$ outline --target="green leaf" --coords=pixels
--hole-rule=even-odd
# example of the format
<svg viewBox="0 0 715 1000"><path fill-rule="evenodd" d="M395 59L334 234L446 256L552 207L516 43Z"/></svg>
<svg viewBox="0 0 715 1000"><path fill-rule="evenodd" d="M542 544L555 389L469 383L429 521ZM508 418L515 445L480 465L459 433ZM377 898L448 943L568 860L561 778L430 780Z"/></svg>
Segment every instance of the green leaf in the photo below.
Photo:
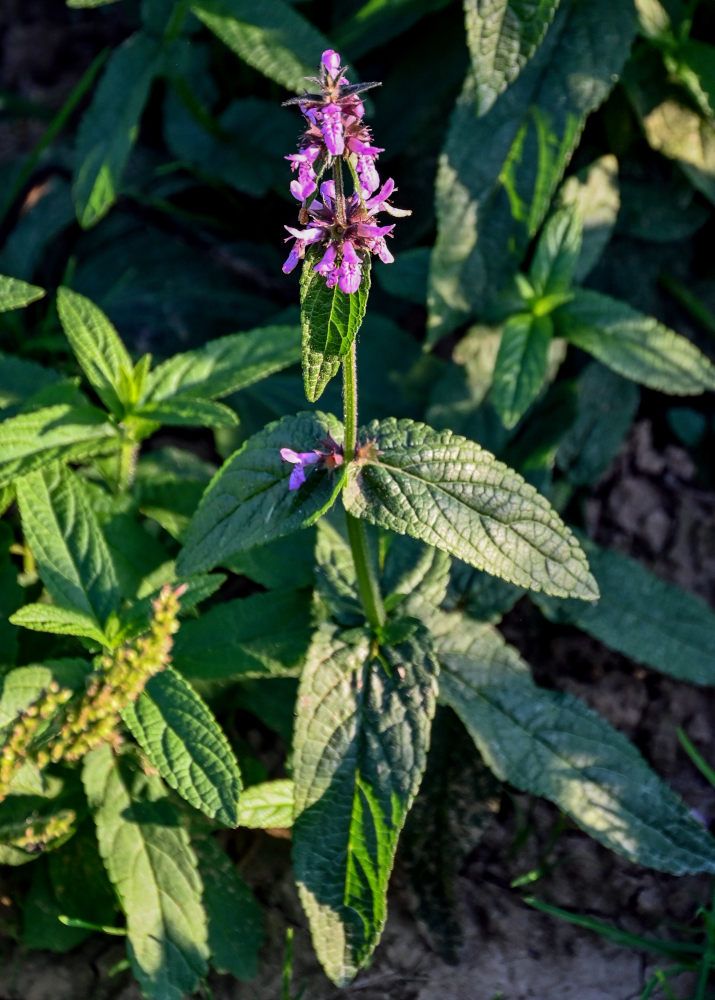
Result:
<svg viewBox="0 0 715 1000"><path fill-rule="evenodd" d="M573 278L581 282L590 272L599 259L610 239L618 218L621 202L618 181L618 162L615 156L607 154L596 160L587 168L569 177L561 187L557 199L557 206L573 206L582 219L583 229L580 252L574 268Z"/></svg>
<svg viewBox="0 0 715 1000"><path fill-rule="evenodd" d="M172 659L175 668L188 677L207 680L237 677L297 674L308 647L313 629L309 593L305 591L277 590L227 602L209 609L199 619L185 622L175 637Z"/></svg>
<svg viewBox="0 0 715 1000"><path fill-rule="evenodd" d="M450 610L459 609L466 615L481 622L498 623L523 595L524 591L507 582L471 567L460 561L453 561L450 585L444 607Z"/></svg>
<svg viewBox="0 0 715 1000"><path fill-rule="evenodd" d="M46 294L44 289L27 283L15 278L0 275L0 312L7 311L23 307L41 298Z"/></svg>
<svg viewBox="0 0 715 1000"><path fill-rule="evenodd" d="M294 326L269 326L243 333L230 335L210 341L199 349L175 355L154 369L149 378L147 401L165 400L178 395L183 399L190 398L215 399L244 388L298 361L300 356L299 345L300 331Z"/></svg>
<svg viewBox="0 0 715 1000"><path fill-rule="evenodd" d="M107 639L102 630L97 627L96 620L80 610L59 606L40 603L31 603L25 605L16 611L10 618L12 624L36 631L43 632L81 636L92 639L102 645L107 645Z"/></svg>
<svg viewBox="0 0 715 1000"><path fill-rule="evenodd" d="M529 277L539 298L566 292L570 289L581 251L583 230L583 222L575 203L556 210L546 223L539 238L529 272Z"/></svg>
<svg viewBox="0 0 715 1000"><path fill-rule="evenodd" d="M651 770L634 746L608 723L579 700L567 694L539 688L533 683L527 664L491 627L471 625L458 615L445 616L435 643L442 670L440 677L440 697L458 713L494 775L520 789L549 798L570 815L590 836L637 863L676 874L715 870L715 841L681 801Z"/></svg>
<svg viewBox="0 0 715 1000"><path fill-rule="evenodd" d="M171 426L235 427L238 423L238 419L234 411L224 404L203 399L176 397L164 400L150 401L139 406L133 413L133 417Z"/></svg>
<svg viewBox="0 0 715 1000"><path fill-rule="evenodd" d="M265 0L259 5L249 0L195 0L191 7L192 12L245 62L273 80L292 90L302 93L306 90L305 77L316 75L321 52L330 47L329 41L290 5L282 0Z"/></svg>
<svg viewBox="0 0 715 1000"><path fill-rule="evenodd" d="M478 116L485 114L504 90L515 80L541 41L554 16L560 0L464 0L467 39L471 55L476 84Z"/></svg>
<svg viewBox="0 0 715 1000"><path fill-rule="evenodd" d="M388 268L378 268L377 273L378 283L390 296L402 299L423 306L425 305L426 292L429 269L430 250L426 247L417 247L401 252L394 262Z"/></svg>
<svg viewBox="0 0 715 1000"><path fill-rule="evenodd" d="M251 980L258 974L258 952L263 942L262 912L252 893L239 874L236 866L214 838L208 836L194 841L199 867L199 871L204 887L202 901L208 920L208 942L213 966L220 972L229 972L241 980Z"/></svg>
<svg viewBox="0 0 715 1000"><path fill-rule="evenodd" d="M40 577L57 606L78 612L94 624L101 635L106 618L118 605L119 591L115 570L105 540L95 514L86 497L81 479L71 470L57 466L31 473L17 482L17 496L25 537L36 561Z"/></svg>
<svg viewBox="0 0 715 1000"><path fill-rule="evenodd" d="M640 392L634 383L623 378L601 364L591 361L577 379L577 416L561 439L556 457L556 463L574 485L584 485L595 482L605 471L617 453L634 418L639 404Z"/></svg>
<svg viewBox="0 0 715 1000"><path fill-rule="evenodd" d="M321 395L330 379L338 372L342 358L348 353L364 318L370 286L370 259L368 255L363 265L361 282L357 292L344 293L337 284L331 288L327 287L324 276L313 269L324 251L322 247L309 249L304 261L301 277L301 314L303 373L305 393L309 402L315 402Z"/></svg>
<svg viewBox="0 0 715 1000"><path fill-rule="evenodd" d="M124 721L161 775L187 802L213 819L228 826L236 825L238 797L241 789L241 780L237 762L226 737L209 708L186 680L170 667L150 678L135 703L126 705L121 713Z"/></svg>
<svg viewBox="0 0 715 1000"><path fill-rule="evenodd" d="M71 918L84 920L95 924L113 926L115 919L117 906L115 894L104 869L98 850L96 836L91 822L87 821L82 823L78 831L61 850L52 852L48 858L48 869L54 897L59 912Z"/></svg>
<svg viewBox="0 0 715 1000"><path fill-rule="evenodd" d="M4 485L39 468L49 465L57 459L72 461L115 450L118 446L117 430L108 422L104 412L92 406L77 407L66 404L58 404L28 413L22 413L0 423L0 485Z"/></svg>
<svg viewBox="0 0 715 1000"><path fill-rule="evenodd" d="M385 596L385 608L390 611L399 606L401 616L414 618L426 622L433 609L437 608L445 598L449 580L451 560L444 552L430 546L426 546L410 537L390 534L383 540L387 546L381 574L381 589Z"/></svg>
<svg viewBox="0 0 715 1000"><path fill-rule="evenodd" d="M224 465L212 481L188 529L185 544L177 562L177 572L185 575L209 569L224 563L230 556L310 525L331 507L343 485L344 470L327 471L316 469L309 472L306 481L299 489L291 491L288 487L291 466L281 459L280 448L287 447L302 453L318 448L328 434L339 441L343 433L340 423L331 415L317 412L282 418L252 437Z"/></svg>
<svg viewBox="0 0 715 1000"><path fill-rule="evenodd" d="M689 340L626 304L595 291L579 290L570 302L560 307L554 315L557 333L589 353L621 375L654 389L677 395L693 395L715 387L715 367Z"/></svg>
<svg viewBox="0 0 715 1000"><path fill-rule="evenodd" d="M18 568L11 557L10 549L14 542L14 533L7 522L0 524L0 664L12 665L16 662L18 650L18 629L8 621L10 616L21 606L25 597L23 589L18 580ZM7 506L14 500L14 490L9 490L10 494Z"/></svg>
<svg viewBox="0 0 715 1000"><path fill-rule="evenodd" d="M133 770L126 756L116 759L107 744L84 757L83 779L88 800L94 815L100 852L127 919L128 947L130 962L143 994L151 1000L181 1000L196 989L207 970L208 951L206 918L201 902L202 886L188 838L158 779Z"/></svg>
<svg viewBox="0 0 715 1000"><path fill-rule="evenodd" d="M426 16L447 6L450 0L367 0L333 30L333 39L337 50L349 52L352 59L357 59L407 31L416 22Z"/></svg>
<svg viewBox="0 0 715 1000"><path fill-rule="evenodd" d="M67 288L61 287L57 294L57 307L62 326L79 363L91 384L107 407L120 417L123 410L122 404L127 402L126 391L133 369L133 363L124 345L107 316L90 300Z"/></svg>
<svg viewBox="0 0 715 1000"><path fill-rule="evenodd" d="M601 590L601 599L588 606L572 601L537 597L537 604L549 620L575 625L612 647L637 661L678 679L701 685L715 685L715 613L699 597L661 580L635 560L617 552L603 549L585 539L581 540Z"/></svg>
<svg viewBox="0 0 715 1000"><path fill-rule="evenodd" d="M316 529L316 541L314 559L315 590L331 616L342 625L362 625L365 621L365 612L359 595L352 551L348 540L344 514L339 508L334 508L335 518L332 511L318 522ZM369 557L376 571L377 562L375 546L369 545ZM367 542L375 541L371 536Z"/></svg>
<svg viewBox="0 0 715 1000"><path fill-rule="evenodd" d="M90 106L81 119L77 137L76 158L73 187L73 195L80 225L85 228L93 226L110 210L118 195L122 174L138 132L140 120L158 64L159 47L156 41L138 32L129 38L112 53L106 65Z"/></svg>
<svg viewBox="0 0 715 1000"><path fill-rule="evenodd" d="M346 985L369 958L385 925L387 884L400 831L424 770L431 722L435 706L437 666L427 641L427 632L417 625L414 634L398 645L382 648L372 656L370 637L361 631L352 645L346 635L328 627L318 632L305 666L298 697L294 746L295 822L293 833L293 857L299 893L310 922L315 949L328 976L338 985Z"/></svg>
<svg viewBox="0 0 715 1000"><path fill-rule="evenodd" d="M117 2L119 0L66 0L67 7L76 9L89 8L95 8Z"/></svg>
<svg viewBox="0 0 715 1000"><path fill-rule="evenodd" d="M490 398L505 427L510 429L515 426L538 395L546 379L548 368L549 347L553 337L553 324L549 316L536 316L530 313L518 313L509 317L504 326L500 346L495 365Z"/></svg>
<svg viewBox="0 0 715 1000"><path fill-rule="evenodd" d="M343 496L347 511L400 534L408 534L515 584L548 593L594 599L598 591L578 542L547 502L536 490L517 474L474 443L449 431L438 432L418 422L390 419L370 424L360 435L376 443L365 458L352 464Z"/></svg>
<svg viewBox="0 0 715 1000"><path fill-rule="evenodd" d="M294 784L292 780L278 779L257 784L245 789L239 801L237 826L260 829L273 829L290 828L293 824L294 800Z"/></svg>
<svg viewBox="0 0 715 1000"><path fill-rule="evenodd" d="M553 194L580 135L586 116L606 98L628 54L636 27L633 7L618 0L595 0L585 3L563 0L541 46L516 80L483 117L476 119L477 83L470 72L452 117L445 147L440 157L436 186L437 239L432 253L428 293L428 342L432 344L474 313L483 311L519 266L548 209Z"/></svg>

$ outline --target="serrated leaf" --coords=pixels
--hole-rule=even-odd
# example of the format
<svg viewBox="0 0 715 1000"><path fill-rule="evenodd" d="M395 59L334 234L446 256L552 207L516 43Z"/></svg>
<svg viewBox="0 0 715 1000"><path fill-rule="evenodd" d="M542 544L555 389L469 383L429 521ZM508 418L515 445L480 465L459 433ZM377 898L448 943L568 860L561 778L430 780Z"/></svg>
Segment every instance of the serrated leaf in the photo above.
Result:
<svg viewBox="0 0 715 1000"><path fill-rule="evenodd" d="M128 949L131 965L144 995L152 1000L181 1000L196 989L207 970L208 951L206 917L201 902L202 886L188 838L158 779L133 770L126 757L116 759L107 744L84 757L83 781L95 822L100 852L127 919Z"/></svg>
<svg viewBox="0 0 715 1000"><path fill-rule="evenodd" d="M560 0L464 0L466 31L477 87L477 113L482 116L489 110L499 96L517 77L541 41L554 16Z"/></svg>
<svg viewBox="0 0 715 1000"><path fill-rule="evenodd" d="M249 0L195 0L191 7L192 12L244 61L271 79L296 92L305 92L305 77L316 75L320 53L331 46L329 41L290 5L282 0L265 0L259 5Z"/></svg>
<svg viewBox="0 0 715 1000"><path fill-rule="evenodd" d="M137 407L131 416L169 426L235 427L238 423L238 418L233 410L224 404L203 399L176 397L163 400L151 401Z"/></svg>
<svg viewBox="0 0 715 1000"><path fill-rule="evenodd" d="M633 7L618 0L595 0L585 3L563 0L545 39L513 85L501 95L487 114L476 119L477 86L473 74L469 75L450 122L446 144L440 157L436 186L437 238L431 258L428 294L428 341L431 345L474 313L482 313L518 268L547 211L552 196L579 137L586 116L605 99L627 57L636 28Z"/></svg>
<svg viewBox="0 0 715 1000"><path fill-rule="evenodd" d="M81 636L92 639L102 645L106 645L107 640L102 630L98 628L95 619L80 611L74 609L49 604L35 603L25 604L10 617L12 624L36 631Z"/></svg>
<svg viewBox="0 0 715 1000"><path fill-rule="evenodd" d="M577 606L578 602L537 597L537 604L549 620L575 625L612 647L637 661L678 679L701 685L715 685L715 613L697 596L660 579L635 560L615 551L603 549L586 539L581 539L601 591L601 599L588 607Z"/></svg>
<svg viewBox="0 0 715 1000"><path fill-rule="evenodd" d="M715 840L668 786L651 770L634 746L608 723L579 700L567 694L539 688L533 683L527 663L489 626L476 626L457 615L446 616L434 643L441 664L440 697L458 713L494 775L520 789L549 798L570 815L590 836L637 863L676 874L715 870Z"/></svg>
<svg viewBox="0 0 715 1000"><path fill-rule="evenodd" d="M574 203L557 209L547 221L539 238L529 272L529 277L538 296L545 297L569 291L573 279L575 270L581 251L583 232L583 222L578 208Z"/></svg>
<svg viewBox="0 0 715 1000"><path fill-rule="evenodd" d="M300 334L296 326L270 326L243 333L230 335L210 341L199 349L175 355L154 369L149 376L147 401L164 400L178 395L184 398L216 399L241 389L298 361L300 356L299 344Z"/></svg>
<svg viewBox="0 0 715 1000"><path fill-rule="evenodd" d="M166 782L190 804L218 822L231 826L236 825L238 797L241 789L241 779L237 762L226 737L209 708L188 682L169 666L150 678L136 702L127 704L122 711L123 720Z"/></svg>
<svg viewBox="0 0 715 1000"><path fill-rule="evenodd" d="M7 311L23 307L41 298L46 294L44 289L27 283L16 278L0 275L0 312Z"/></svg>
<svg viewBox="0 0 715 1000"><path fill-rule="evenodd" d="M273 675L297 674L308 647L313 629L311 617L310 597L307 591L278 590L228 602L209 609L199 619L185 622L176 636L172 656L175 668L188 677L204 680Z"/></svg>
<svg viewBox="0 0 715 1000"><path fill-rule="evenodd" d="M547 376L550 344L553 336L553 324L549 316L536 316L530 313L518 313L510 317L504 325L500 345L495 364L490 399L506 428L513 428L536 398Z"/></svg>
<svg viewBox="0 0 715 1000"><path fill-rule="evenodd" d="M100 635L110 613L115 610L119 600L119 588L113 562L96 516L86 497L81 480L69 469L57 466L28 474L17 482L17 496L25 537L36 561L40 577L57 606L78 612L94 624Z"/></svg>
<svg viewBox="0 0 715 1000"><path fill-rule="evenodd" d="M367 961L379 939L386 917L386 889L399 834L424 770L436 689L436 665L422 627L399 645L382 648L373 656L369 635L364 633L351 645L339 632L328 627L318 632L304 670L299 691L294 746L295 820L293 835L293 857L299 893L310 922L315 949L328 976L338 985L345 985Z"/></svg>
<svg viewBox="0 0 715 1000"><path fill-rule="evenodd" d="M120 416L126 399L126 390L133 368L132 360L119 336L107 316L90 300L67 288L61 287L57 294L58 313L66 336L79 363L91 384L107 407Z"/></svg>
<svg viewBox="0 0 715 1000"><path fill-rule="evenodd" d="M361 281L358 290L352 293L344 293L337 284L331 288L327 287L324 276L313 269L322 255L323 247L309 249L304 260L300 287L301 309L303 375L306 396L309 402L314 402L320 397L328 382L338 372L342 358L348 353L364 318L370 286L370 259L368 254L363 264Z"/></svg>
<svg viewBox="0 0 715 1000"><path fill-rule="evenodd" d="M257 829L271 829L290 828L293 824L294 800L294 782L288 779L278 779L257 784L244 790L239 801L237 825Z"/></svg>
<svg viewBox="0 0 715 1000"><path fill-rule="evenodd" d="M600 257L614 230L621 203L618 179L618 162L615 156L607 154L596 160L587 168L569 177L562 186L557 196L557 206L573 205L583 220L583 228L581 248L573 275L575 280L582 281L590 272Z"/></svg>
<svg viewBox="0 0 715 1000"><path fill-rule="evenodd" d="M654 389L677 395L693 395L715 387L715 366L690 341L661 324L655 318L644 315L627 304L594 291L581 289L577 291L573 299L553 313L558 334L589 353L621 375Z"/></svg>
<svg viewBox="0 0 715 1000"><path fill-rule="evenodd" d="M482 571L477 570L458 560L452 562L452 569L450 583L444 607L449 610L459 609L466 615L481 622L498 623L523 595L524 591L514 585Z"/></svg>
<svg viewBox="0 0 715 1000"><path fill-rule="evenodd" d="M376 443L371 455L351 465L343 497L347 511L400 534L408 534L478 567L519 585L549 593L594 599L598 592L578 542L548 503L530 484L478 445L448 431L438 432L418 422L391 419L371 423L360 436Z"/></svg>
<svg viewBox="0 0 715 1000"><path fill-rule="evenodd" d="M231 973L241 980L251 980L258 974L258 952L263 942L262 912L253 894L239 874L236 866L213 837L204 837L194 842L204 889L202 900L208 918L208 940L212 964L218 971Z"/></svg>
<svg viewBox="0 0 715 1000"><path fill-rule="evenodd" d="M111 53L89 108L82 117L77 135L76 158L73 186L73 196L80 225L85 228L93 226L109 211L118 196L122 174L138 132L140 120L158 64L159 47L157 41L137 32Z"/></svg>
<svg viewBox="0 0 715 1000"><path fill-rule="evenodd" d="M601 476L617 453L634 418L639 404L640 394L637 386L604 366L591 361L578 378L577 405L577 416L561 439L556 456L556 464L574 484L583 485L594 482Z"/></svg>
<svg viewBox="0 0 715 1000"><path fill-rule="evenodd" d="M451 560L446 554L438 549L423 544L408 536L388 535L386 540L387 546L381 574L381 588L385 596L385 608L390 611L399 606L401 616L414 618L426 622L431 611L439 606L445 597L449 579Z"/></svg>
<svg viewBox="0 0 715 1000"><path fill-rule="evenodd" d="M92 406L78 407L66 404L58 404L28 413L22 413L0 423L0 485L4 485L35 470L52 463L57 459L70 461L118 449L117 431L108 421L104 412Z"/></svg>
<svg viewBox="0 0 715 1000"><path fill-rule="evenodd" d="M340 422L330 415L317 411L283 418L252 437L224 465L211 482L187 531L185 545L177 562L177 572L184 575L207 570L223 563L233 555L312 524L332 505L341 489L344 477L343 468L328 472L321 469L310 471L305 482L299 489L291 491L288 487L291 466L281 459L280 450L284 446L303 453L320 447L320 441L329 435L340 442L343 432Z"/></svg>

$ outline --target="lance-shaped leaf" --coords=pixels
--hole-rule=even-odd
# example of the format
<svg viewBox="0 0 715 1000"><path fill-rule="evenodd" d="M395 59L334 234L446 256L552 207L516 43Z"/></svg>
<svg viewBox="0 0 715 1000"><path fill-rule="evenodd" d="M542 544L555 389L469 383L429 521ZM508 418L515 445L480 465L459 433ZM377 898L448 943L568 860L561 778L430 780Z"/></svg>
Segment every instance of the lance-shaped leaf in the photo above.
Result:
<svg viewBox="0 0 715 1000"><path fill-rule="evenodd" d="M269 593L257 593L245 598L226 602L209 609L198 619L184 623L176 636L172 656L173 665L186 676L202 680L273 675L297 674L309 644L313 628L309 591L274 590Z"/></svg>
<svg viewBox="0 0 715 1000"><path fill-rule="evenodd" d="M71 470L57 466L25 475L17 484L17 496L25 537L36 561L40 576L57 606L79 612L94 624L101 635L104 623L119 602L119 589L115 569L102 530L85 494L82 482Z"/></svg>
<svg viewBox="0 0 715 1000"><path fill-rule="evenodd" d="M465 18L467 36L477 88L477 113L482 116L489 110L499 95L514 81L541 41L555 13L560 0L464 0Z"/></svg>
<svg viewBox="0 0 715 1000"><path fill-rule="evenodd" d="M549 203L582 129L586 116L605 99L626 59L635 33L634 9L620 0L596 0L586 3L563 0L541 46L516 80L483 117L476 119L477 84L470 72L451 119L446 145L440 158L436 186L437 238L431 260L428 294L430 344L435 342L474 312L482 311L519 266L548 209Z"/></svg>
<svg viewBox="0 0 715 1000"><path fill-rule="evenodd" d="M0 313L25 306L45 296L45 290L41 288L12 277L0 275Z"/></svg>
<svg viewBox="0 0 715 1000"><path fill-rule="evenodd" d="M201 902L202 888L195 857L179 818L165 794L160 780L133 769L126 756L116 759L107 744L87 755L84 762L83 781L95 822L100 853L127 918L127 945L132 968L144 995L152 1000L181 1000L196 989L207 970L208 951L206 917Z"/></svg>
<svg viewBox="0 0 715 1000"><path fill-rule="evenodd" d="M212 965L221 972L229 972L241 980L251 980L258 974L258 952L263 942L262 912L253 894L241 877L235 864L213 837L205 836L194 841L194 848L198 857L199 870L204 889L202 900L208 918L208 940Z"/></svg>
<svg viewBox="0 0 715 1000"><path fill-rule="evenodd" d="M191 7L194 14L202 21L233 51L243 60L265 75L288 88L303 93L307 87L305 77L315 75L319 54L330 46L329 41L285 0L264 0L260 4L247 0L195 0Z"/></svg>
<svg viewBox="0 0 715 1000"><path fill-rule="evenodd" d="M238 825L250 828L266 829L289 828L293 825L294 801L294 785L292 780L278 779L257 784L245 789L240 798L238 810Z"/></svg>
<svg viewBox="0 0 715 1000"><path fill-rule="evenodd" d="M715 840L669 787L651 770L634 746L607 722L579 700L567 694L539 688L533 683L527 663L489 626L477 626L458 615L448 615L436 629L436 651L441 664L440 697L458 713L492 771L499 778L524 791L547 797L568 813L586 832L613 850L638 863L675 874L715 870Z"/></svg>
<svg viewBox="0 0 715 1000"><path fill-rule="evenodd" d="M130 383L133 366L132 360L114 327L103 311L87 298L67 288L58 289L57 300L58 313L66 336L79 363L91 384L107 407L121 416L122 403L126 401L126 390Z"/></svg>
<svg viewBox="0 0 715 1000"><path fill-rule="evenodd" d="M548 300L549 296L557 296L568 291L572 283L582 244L583 224L577 205L571 204L560 208L548 219L539 238L529 272L529 276L537 295Z"/></svg>
<svg viewBox="0 0 715 1000"><path fill-rule="evenodd" d="M139 129L139 123L158 64L159 46L154 39L139 33L127 39L109 58L89 108L83 116L78 130L73 195L80 225L88 229L100 220L109 210L117 198L122 174Z"/></svg>
<svg viewBox="0 0 715 1000"><path fill-rule="evenodd" d="M103 645L107 644L107 639L102 630L98 628L96 620L85 613L75 609L40 603L29 603L20 608L9 618L12 624L36 631L81 636L91 639Z"/></svg>
<svg viewBox="0 0 715 1000"><path fill-rule="evenodd" d="M235 427L239 420L234 411L224 404L203 399L186 398L179 396L163 400L151 401L136 408L133 413L133 417L171 426Z"/></svg>
<svg viewBox="0 0 715 1000"><path fill-rule="evenodd" d="M314 945L328 976L339 986L349 982L372 953L385 923L387 884L400 831L424 770L435 701L437 667L425 630L415 624L415 632L398 645L372 650L370 636L361 632L354 643L329 626L318 632L305 666L298 697L294 747L295 823L293 833L293 857L300 897L310 921Z"/></svg>
<svg viewBox="0 0 715 1000"><path fill-rule="evenodd" d="M211 482L187 531L185 545L177 562L177 573L184 574L199 572L223 563L233 555L312 524L331 506L341 489L344 477L342 468L330 471L317 468L308 472L306 482L295 490L289 490L290 465L281 458L280 449L289 448L296 452L306 452L321 448L320 442L329 435L340 442L343 433L341 424L331 415L315 412L282 418L249 439L224 465Z"/></svg>
<svg viewBox="0 0 715 1000"><path fill-rule="evenodd" d="M211 818L230 826L237 823L237 801L242 786L237 762L226 737L209 708L186 680L169 667L150 678L136 702L126 705L122 712L123 719L162 777L188 802Z"/></svg>
<svg viewBox="0 0 715 1000"><path fill-rule="evenodd" d="M512 315L505 323L494 370L490 399L506 428L513 428L536 398L545 380L548 371L549 349L553 334L553 324L549 316L539 316L525 312Z"/></svg>
<svg viewBox="0 0 715 1000"><path fill-rule="evenodd" d="M322 248L310 250L306 255L301 276L301 312L303 375L306 397L312 403L319 398L330 379L338 372L342 358L348 353L364 318L370 286L370 265L369 254L363 265L361 283L356 292L344 293L337 284L331 288L327 287L324 276L315 271L314 267L322 255Z"/></svg>
<svg viewBox="0 0 715 1000"><path fill-rule="evenodd" d="M62 403L12 417L0 423L0 485L8 484L17 478L52 463L57 459L74 460L112 451L118 447L117 431L107 420L106 414L97 408L89 406L78 407Z"/></svg>
<svg viewBox="0 0 715 1000"><path fill-rule="evenodd" d="M715 685L715 614L700 598L660 579L635 560L617 552L603 549L584 538L582 542L601 590L601 599L588 606L580 602L539 597L536 603L550 620L575 625L635 660L676 678L703 685Z"/></svg>
<svg viewBox="0 0 715 1000"><path fill-rule="evenodd" d="M179 395L183 398L215 399L241 389L298 361L300 356L299 341L301 336L296 326L269 326L243 333L230 335L210 341L200 348L173 356L150 372L147 395L147 401L163 400Z"/></svg>
<svg viewBox="0 0 715 1000"><path fill-rule="evenodd" d="M449 431L438 432L421 423L391 418L370 424L361 435L374 444L365 446L363 457L351 465L344 494L344 503L348 512L401 534L408 534L441 549L474 566L522 586L552 594L593 599L599 594L578 541L543 497L519 475L476 444Z"/></svg>
<svg viewBox="0 0 715 1000"><path fill-rule="evenodd" d="M555 311L554 318L557 333L591 354L619 374L659 391L680 395L691 395L715 389L715 366L690 341L661 324L655 318L644 315L627 304L594 291L580 289L573 299Z"/></svg>

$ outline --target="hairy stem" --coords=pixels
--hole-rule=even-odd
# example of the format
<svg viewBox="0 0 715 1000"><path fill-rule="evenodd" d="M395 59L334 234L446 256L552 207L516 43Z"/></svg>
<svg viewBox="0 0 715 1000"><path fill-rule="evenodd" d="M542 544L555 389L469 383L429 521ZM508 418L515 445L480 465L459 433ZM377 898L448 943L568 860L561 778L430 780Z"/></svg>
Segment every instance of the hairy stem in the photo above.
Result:
<svg viewBox="0 0 715 1000"><path fill-rule="evenodd" d="M384 624L386 615L373 562L370 556L364 523L359 519L346 512L347 530L355 568L359 592L367 620L374 628L378 628ZM345 435L344 446L344 459L347 464L354 459L357 440L357 389L356 366L356 345L354 341L350 350L343 360L343 387Z"/></svg>
<svg viewBox="0 0 715 1000"><path fill-rule="evenodd" d="M340 157L333 157L333 178L335 187L336 213L337 221L341 226L345 226L347 218L344 188L342 172L342 161Z"/></svg>
<svg viewBox="0 0 715 1000"><path fill-rule="evenodd" d="M127 492L133 483L139 449L139 445L131 439L125 439L121 444L119 456L119 465L117 487L119 493Z"/></svg>

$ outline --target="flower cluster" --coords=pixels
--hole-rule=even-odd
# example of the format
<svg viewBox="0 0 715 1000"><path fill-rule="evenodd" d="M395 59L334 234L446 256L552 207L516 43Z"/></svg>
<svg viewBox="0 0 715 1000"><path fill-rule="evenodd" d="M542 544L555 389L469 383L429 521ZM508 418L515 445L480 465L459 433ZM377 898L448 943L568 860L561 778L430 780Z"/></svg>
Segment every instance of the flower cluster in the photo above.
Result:
<svg viewBox="0 0 715 1000"><path fill-rule="evenodd" d="M398 216L410 214L390 206L388 199L395 189L394 181L388 180L380 188L380 179L375 162L383 149L373 145L369 128L363 123L364 107L359 93L378 84L372 83L349 85L337 52L327 49L322 56L319 79L320 93L307 93L284 103L298 104L307 124L299 143L299 151L287 157L297 177L290 185L291 194L301 202L299 221L306 229L284 227L295 241L283 268L284 273L290 273L304 256L309 245L322 244L326 250L314 269L325 278L327 287L338 286L343 292L352 293L359 289L365 253L377 254L384 263L393 262L384 237L391 235L394 225L380 226L374 217L379 210ZM347 199L343 191L341 170L343 161L347 164L355 180L355 190ZM320 183L320 178L329 164L333 166L333 180Z"/></svg>
<svg viewBox="0 0 715 1000"><path fill-rule="evenodd" d="M77 760L102 743L114 739L124 705L136 700L149 678L169 665L174 633L178 630L179 599L186 589L184 585L174 589L166 585L153 603L153 612L148 634L102 657L100 669L89 678L86 691L76 699L74 692L53 682L19 717L0 753L0 800L6 795L13 777L25 761L30 761L41 769L52 762ZM48 723L60 724L49 745L47 728Z"/></svg>
<svg viewBox="0 0 715 1000"><path fill-rule="evenodd" d="M334 441L330 435L319 443L325 450L314 450L306 452L296 452L289 448L281 448L280 453L283 460L294 465L289 480L289 491L297 490L306 480L306 470L313 466L333 469L343 464L343 446Z"/></svg>

